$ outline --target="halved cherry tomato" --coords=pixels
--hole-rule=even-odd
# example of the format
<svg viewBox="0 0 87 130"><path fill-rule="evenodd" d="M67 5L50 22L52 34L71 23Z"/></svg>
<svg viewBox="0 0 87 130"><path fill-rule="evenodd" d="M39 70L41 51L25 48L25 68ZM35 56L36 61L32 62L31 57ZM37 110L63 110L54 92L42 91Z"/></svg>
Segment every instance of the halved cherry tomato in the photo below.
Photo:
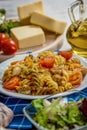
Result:
<svg viewBox="0 0 87 130"><path fill-rule="evenodd" d="M64 56L63 57L67 60L69 60L72 56L72 51L61 51L57 53L59 54L58 55Z"/></svg>
<svg viewBox="0 0 87 130"><path fill-rule="evenodd" d="M14 77L10 79L10 80L3 83L4 88L11 90L15 90L17 88L15 87L19 85L19 78L18 77Z"/></svg>
<svg viewBox="0 0 87 130"><path fill-rule="evenodd" d="M82 81L83 77L82 72L78 71L79 72L76 72L69 77L69 82L73 85L79 85Z"/></svg>
<svg viewBox="0 0 87 130"><path fill-rule="evenodd" d="M1 41L2 46L2 50L4 53L5 54L9 55L15 53L16 52L18 48L16 43L11 39L8 39Z"/></svg>
<svg viewBox="0 0 87 130"><path fill-rule="evenodd" d="M55 58L50 56L51 57L47 57L40 59L40 62L42 66L48 68L52 68L54 64L55 60Z"/></svg>
<svg viewBox="0 0 87 130"><path fill-rule="evenodd" d="M9 37L7 34L1 33L0 32L0 52L2 49L2 42L1 41L3 41L10 38Z"/></svg>

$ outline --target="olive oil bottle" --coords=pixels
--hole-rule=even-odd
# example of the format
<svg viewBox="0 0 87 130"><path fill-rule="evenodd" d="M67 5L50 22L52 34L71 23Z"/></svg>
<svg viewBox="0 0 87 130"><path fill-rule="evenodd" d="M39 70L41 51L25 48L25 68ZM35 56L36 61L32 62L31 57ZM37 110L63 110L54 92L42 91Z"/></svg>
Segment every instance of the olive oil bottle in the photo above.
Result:
<svg viewBox="0 0 87 130"><path fill-rule="evenodd" d="M75 27L72 23L72 26L71 24L67 31L66 36L67 40L71 46L72 47L72 51L76 54L80 55L87 58L87 21L83 21L85 22L81 22L78 28L76 30ZM77 22L76 22L73 24L77 24Z"/></svg>
<svg viewBox="0 0 87 130"><path fill-rule="evenodd" d="M66 33L66 37L69 44L71 45L72 49L72 50L74 53L87 58L87 20L85 20L87 19L83 20L83 15L85 10L84 9L84 4L82 0L77 0L79 1L76 1L72 4L71 5L69 8L69 12L70 18L72 22L72 23L68 28ZM74 12L73 9L79 5L80 15L80 16L79 20L76 20L74 15L73 12Z"/></svg>

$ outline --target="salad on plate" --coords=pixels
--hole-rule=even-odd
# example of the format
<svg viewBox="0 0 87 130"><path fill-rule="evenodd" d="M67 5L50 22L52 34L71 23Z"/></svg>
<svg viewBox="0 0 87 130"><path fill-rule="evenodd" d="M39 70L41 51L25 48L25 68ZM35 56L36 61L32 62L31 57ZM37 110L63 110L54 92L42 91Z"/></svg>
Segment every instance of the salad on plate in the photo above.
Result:
<svg viewBox="0 0 87 130"><path fill-rule="evenodd" d="M51 100L45 99L37 99L32 101L31 104L24 108L24 113L27 118L33 123L33 125L40 130L83 130L83 128L85 128L84 130L86 130L87 128L87 98L82 98L77 101L75 101L73 100L68 102L68 99L65 97L61 97L54 99L52 98Z"/></svg>

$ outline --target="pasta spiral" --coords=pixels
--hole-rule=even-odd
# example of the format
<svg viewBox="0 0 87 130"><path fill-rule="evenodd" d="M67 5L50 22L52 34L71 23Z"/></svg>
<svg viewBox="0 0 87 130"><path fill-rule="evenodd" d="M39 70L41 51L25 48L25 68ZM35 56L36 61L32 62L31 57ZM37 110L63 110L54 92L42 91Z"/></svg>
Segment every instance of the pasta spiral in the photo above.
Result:
<svg viewBox="0 0 87 130"><path fill-rule="evenodd" d="M12 77L17 77L19 82L16 87L15 85L16 90L15 91L19 93L33 95L43 95L54 94L67 91L68 90L73 89L74 87L79 85L82 81L84 77L87 72L87 68L84 68L79 59L78 58L74 58L72 57L71 59L67 60L62 56L57 54L52 51L42 51L44 52L40 52L37 56L29 55L28 55L23 59L25 60L16 61L11 63L3 74L2 78L3 84L3 85L5 88L4 84L5 82L8 83L11 81Z"/></svg>
<svg viewBox="0 0 87 130"><path fill-rule="evenodd" d="M58 91L59 92L63 92L69 90L73 88L72 84L68 82L68 83L65 84L65 86L59 86Z"/></svg>

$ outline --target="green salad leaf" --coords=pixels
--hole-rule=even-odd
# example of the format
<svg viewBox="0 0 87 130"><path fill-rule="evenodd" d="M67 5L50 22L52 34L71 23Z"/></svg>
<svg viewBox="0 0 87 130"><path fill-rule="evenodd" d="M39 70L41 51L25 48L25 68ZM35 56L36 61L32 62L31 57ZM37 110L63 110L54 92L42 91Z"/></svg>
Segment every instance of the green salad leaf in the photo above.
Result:
<svg viewBox="0 0 87 130"><path fill-rule="evenodd" d="M65 103L64 105L60 105L62 104L61 101L62 103L62 98L57 98L59 99L53 99L50 103L49 105L45 105L44 99L37 99L32 101L32 105L37 109L37 112L34 117L34 120L42 126L46 128L48 129L46 130L69 130L70 126L71 127L75 128L75 126L81 126L87 124L87 118L85 118L82 112L82 111L79 110L79 107L78 102L73 102Z"/></svg>
<svg viewBox="0 0 87 130"><path fill-rule="evenodd" d="M7 20L9 21L5 21L1 24L0 25L0 32L5 33L7 33L10 37L10 31L13 27L17 27L20 26L20 22L19 21Z"/></svg>
<svg viewBox="0 0 87 130"><path fill-rule="evenodd" d="M0 16L5 15L6 14L6 10L4 9L0 9Z"/></svg>
<svg viewBox="0 0 87 130"><path fill-rule="evenodd" d="M17 20L9 19L8 21L6 18L6 10L4 9L0 9L0 32L3 33L7 33L10 37L10 30L15 27L21 26L20 22Z"/></svg>
<svg viewBox="0 0 87 130"><path fill-rule="evenodd" d="M43 103L43 99L36 99L38 100L34 100L33 99L32 104L37 110L39 110L44 108Z"/></svg>

